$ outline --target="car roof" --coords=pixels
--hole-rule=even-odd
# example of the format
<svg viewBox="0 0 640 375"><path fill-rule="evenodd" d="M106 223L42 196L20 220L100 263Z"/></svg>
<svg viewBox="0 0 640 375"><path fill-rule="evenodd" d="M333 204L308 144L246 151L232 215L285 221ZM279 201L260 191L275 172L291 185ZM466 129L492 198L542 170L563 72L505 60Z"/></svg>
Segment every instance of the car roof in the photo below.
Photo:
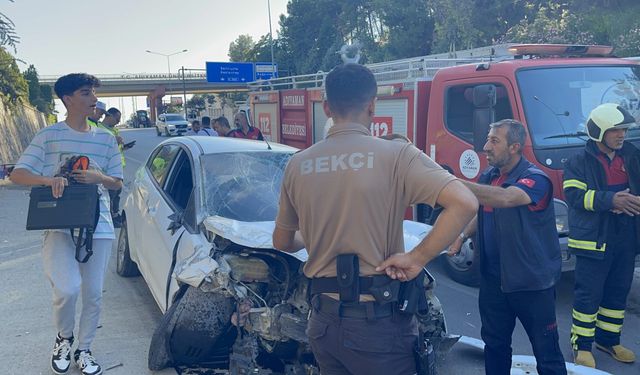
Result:
<svg viewBox="0 0 640 375"><path fill-rule="evenodd" d="M288 152L292 153L299 150L293 147L273 142L258 141L234 138L215 136L211 137L207 136L183 136L178 138L173 138L164 142L176 142L181 143L190 148L196 146L200 148L204 154L211 154L231 152L241 152L264 151L268 151L268 145L270 145L272 151L279 152Z"/></svg>

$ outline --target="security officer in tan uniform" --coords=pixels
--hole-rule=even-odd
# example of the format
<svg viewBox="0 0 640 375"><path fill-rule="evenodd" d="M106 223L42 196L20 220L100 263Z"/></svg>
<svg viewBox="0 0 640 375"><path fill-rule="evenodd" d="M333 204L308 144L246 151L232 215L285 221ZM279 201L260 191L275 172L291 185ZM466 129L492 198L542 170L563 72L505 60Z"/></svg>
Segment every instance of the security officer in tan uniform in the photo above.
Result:
<svg viewBox="0 0 640 375"><path fill-rule="evenodd" d="M293 156L286 168L273 238L274 248L290 252L306 247L309 257L304 269L305 276L311 278L312 310L307 330L312 350L323 374L413 374L417 371L413 352L418 333L414 315L398 311L398 303L382 303L375 292L378 283L397 282L391 279L411 280L421 272L423 267L453 241L474 215L478 204L473 194L458 181L410 143L373 138L367 129L374 115L377 86L373 75L364 65L346 64L335 68L326 76L324 111L335 122L326 139ZM402 221L406 207L417 203L443 206L444 210L429 235L411 252L404 254ZM386 288L384 296L394 296Z"/></svg>

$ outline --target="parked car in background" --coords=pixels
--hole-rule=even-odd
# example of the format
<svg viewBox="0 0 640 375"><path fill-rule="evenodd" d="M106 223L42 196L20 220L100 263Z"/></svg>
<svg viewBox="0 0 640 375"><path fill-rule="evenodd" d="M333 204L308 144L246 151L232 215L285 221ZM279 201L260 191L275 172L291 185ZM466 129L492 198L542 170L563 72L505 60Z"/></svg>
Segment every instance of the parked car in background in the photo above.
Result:
<svg viewBox="0 0 640 375"><path fill-rule="evenodd" d="M153 150L145 164L138 170L123 208L123 223L117 245L117 274L127 277L142 275L164 316L152 337L148 358L149 369L154 371L173 366L206 364L209 368L229 369L229 374L258 374L319 375L305 332L309 310L307 298L308 279L301 273L308 254L304 249L292 254L274 250L271 239L285 166L297 149L280 144L221 137L187 137L164 140ZM444 352L460 338L447 335L444 314L433 292L433 277L425 277L425 291L430 306L418 318L420 329L437 352ZM430 231L430 226L421 223L404 221L404 248L413 248ZM237 327L232 320L240 305L250 308L243 327Z"/></svg>
<svg viewBox="0 0 640 375"><path fill-rule="evenodd" d="M158 136L163 136L184 135L190 128L189 122L185 119L183 115L174 113L165 113L158 116L156 123L156 131Z"/></svg>

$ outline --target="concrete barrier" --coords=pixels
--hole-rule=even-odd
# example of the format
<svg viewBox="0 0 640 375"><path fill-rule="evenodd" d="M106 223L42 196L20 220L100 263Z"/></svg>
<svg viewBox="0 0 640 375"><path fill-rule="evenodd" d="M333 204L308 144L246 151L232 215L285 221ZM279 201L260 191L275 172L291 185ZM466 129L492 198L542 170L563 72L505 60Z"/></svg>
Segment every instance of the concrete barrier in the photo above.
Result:
<svg viewBox="0 0 640 375"><path fill-rule="evenodd" d="M38 131L47 125L44 114L31 106L25 105L19 105L9 108L0 101L0 165L15 163L24 149Z"/></svg>

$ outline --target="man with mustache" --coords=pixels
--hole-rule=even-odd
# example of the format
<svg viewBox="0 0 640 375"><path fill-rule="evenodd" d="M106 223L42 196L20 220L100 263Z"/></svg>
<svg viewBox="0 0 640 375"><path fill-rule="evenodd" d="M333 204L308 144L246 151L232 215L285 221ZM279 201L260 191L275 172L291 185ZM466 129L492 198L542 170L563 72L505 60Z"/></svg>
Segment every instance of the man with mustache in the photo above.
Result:
<svg viewBox="0 0 640 375"><path fill-rule="evenodd" d="M636 124L635 118L625 109L617 104L607 103L595 108L591 113L586 125L588 140L583 151L571 158L565 167L563 188L569 207L569 247L576 256L573 319L571 338L576 364L596 368L596 363L590 349L594 340L597 348L609 354L616 360L626 363L635 362L635 353L619 344L627 298L633 278L635 254L639 247L638 234L640 207L640 151L634 146L624 140L629 127Z"/></svg>
<svg viewBox="0 0 640 375"><path fill-rule="evenodd" d="M516 120L506 119L491 124L484 150L490 167L481 174L478 183L462 181L476 196L481 205L476 216L450 247L449 255L453 256L458 253L465 240L477 231L475 243L478 250L481 268L480 277L479 307L482 325L481 336L485 343L484 353L486 374L509 375L511 368L511 339L517 317L525 328L533 349L539 374L566 374L566 368L558 342L558 333L555 312L555 286L561 275L561 255L553 207L553 188L550 178L522 155L526 137L524 126Z"/></svg>

